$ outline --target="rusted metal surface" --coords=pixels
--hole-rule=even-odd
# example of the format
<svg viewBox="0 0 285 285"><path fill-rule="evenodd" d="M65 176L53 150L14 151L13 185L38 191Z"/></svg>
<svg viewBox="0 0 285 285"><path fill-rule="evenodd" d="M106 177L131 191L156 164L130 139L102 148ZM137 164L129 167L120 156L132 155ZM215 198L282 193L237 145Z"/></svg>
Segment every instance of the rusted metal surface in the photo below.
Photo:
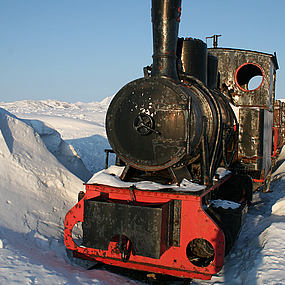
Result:
<svg viewBox="0 0 285 285"><path fill-rule="evenodd" d="M284 146L285 140L285 102L281 102L281 112L282 116L281 114L282 122L281 131L281 135L283 143Z"/></svg>
<svg viewBox="0 0 285 285"><path fill-rule="evenodd" d="M237 106L245 107L246 106L267 108L265 109L273 110L274 89L275 83L272 79L275 79L275 73L278 68L277 60L274 55L254 51L223 48L208 49L209 53L217 57L219 62L219 68L218 68L220 79L219 87L230 95ZM263 81L259 87L253 90L248 90L247 84L252 77L261 75L263 77Z"/></svg>
<svg viewBox="0 0 285 285"><path fill-rule="evenodd" d="M106 118L106 131L111 146L121 160L133 168L146 171L158 171L169 168L170 174L174 173L174 182L180 183L182 179L179 174L175 174L176 170L188 165L198 159L201 151L199 145L203 136L207 136L207 145L209 156L213 157L210 167L212 177L218 165L216 158L221 156L222 146L222 132L227 140L233 134L223 129L233 128L234 114L228 111L230 107L226 101L219 98L223 95L215 96L204 86L199 86L199 82L193 81L192 77L185 78L186 85L160 77L147 77L130 82L119 91L110 104ZM189 179L191 176L187 174L188 169L184 167L185 178Z"/></svg>
<svg viewBox="0 0 285 285"><path fill-rule="evenodd" d="M274 109L274 115L273 122L273 126L279 129L281 128L282 124L282 117L281 110L282 106L280 105L282 105L280 100L275 100ZM280 143L281 142L277 143L280 144Z"/></svg>
<svg viewBox="0 0 285 285"><path fill-rule="evenodd" d="M282 128L283 126L284 120L282 116L282 102L279 100L275 100L274 110L273 127L275 127L276 128L278 133L277 143L277 148L281 148L281 147L283 144L282 132Z"/></svg>
<svg viewBox="0 0 285 285"><path fill-rule="evenodd" d="M109 241L116 236L127 236L131 241L136 255L159 259L162 254L173 244L173 219L174 201L170 201L166 203L160 204L146 205L142 203L112 200L106 197L99 199L85 200L84 204L83 243L84 246L103 250L108 250ZM181 224L180 218L176 218L179 225Z"/></svg>
<svg viewBox="0 0 285 285"><path fill-rule="evenodd" d="M238 111L240 112L239 119L240 130L239 135L239 155L242 162L247 164L247 168L251 170L264 170L266 174L272 166L271 162L272 146L272 126L273 114L267 110L264 109L242 108Z"/></svg>
<svg viewBox="0 0 285 285"><path fill-rule="evenodd" d="M261 178L261 173L265 174L262 181L267 179L266 175L271 173L272 161L271 155L274 151L273 136L273 120L276 125L282 125L279 117L278 106L274 106L275 86L276 71L278 67L276 56L269 54L247 50L224 48L213 48L208 49L209 53L218 58L218 70L220 79L217 86L226 94L236 107L240 107L238 111L239 135L237 160L243 164L249 172L255 171L259 171ZM259 77L260 82L253 87L250 87L250 80L256 77ZM281 144L281 131L278 135ZM273 112L275 108L274 119Z"/></svg>
<svg viewBox="0 0 285 285"><path fill-rule="evenodd" d="M193 107L189 103L189 91L184 87L175 82L160 78L151 77L136 80L128 84L120 90L111 103L109 107L106 119L106 127L108 138L112 147L119 157L128 164L135 168L152 171L166 168L180 161L188 152L187 148L188 140L191 140L192 151L196 150L201 134L201 130L193 129L191 135L189 132L190 108L192 108L192 120L194 125L202 125L201 110ZM136 124L138 116L147 116L152 123L148 127L146 122L139 128Z"/></svg>
<svg viewBox="0 0 285 285"><path fill-rule="evenodd" d="M273 127L273 140L272 159L272 164L275 165L277 161L281 148L284 144L284 136L285 118L283 117L282 110L282 102L279 100L275 100L274 108Z"/></svg>
<svg viewBox="0 0 285 285"><path fill-rule="evenodd" d="M182 50L180 55L179 53L178 56L181 60L183 71L189 75L193 76L202 82L206 85L207 83L207 45L202 41L197 39L187 38L180 38L178 42L178 51Z"/></svg>

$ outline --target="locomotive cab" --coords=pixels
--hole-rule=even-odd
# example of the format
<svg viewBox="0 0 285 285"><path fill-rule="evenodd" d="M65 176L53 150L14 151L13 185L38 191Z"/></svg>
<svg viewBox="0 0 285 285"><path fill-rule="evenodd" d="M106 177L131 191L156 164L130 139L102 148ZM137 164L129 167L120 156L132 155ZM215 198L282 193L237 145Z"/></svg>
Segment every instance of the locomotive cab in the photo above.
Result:
<svg viewBox="0 0 285 285"><path fill-rule="evenodd" d="M218 58L219 64L218 70L220 79L220 88L230 96L235 107L237 117L239 126L239 138L237 160L240 166L244 167L253 179L255 190L265 182L263 191L268 191L270 183L272 166L272 158L274 151L272 153L272 139L273 117L275 97L275 91L276 71L278 67L277 59L275 54L273 55L254 51L224 48L212 48L207 50ZM250 82L256 78L261 78L254 84L250 86Z"/></svg>

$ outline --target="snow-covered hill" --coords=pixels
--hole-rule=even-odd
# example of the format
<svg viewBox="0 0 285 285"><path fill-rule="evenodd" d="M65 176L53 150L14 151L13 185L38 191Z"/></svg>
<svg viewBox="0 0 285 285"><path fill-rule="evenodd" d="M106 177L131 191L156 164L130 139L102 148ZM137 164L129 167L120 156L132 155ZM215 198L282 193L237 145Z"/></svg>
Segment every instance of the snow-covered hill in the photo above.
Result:
<svg viewBox="0 0 285 285"><path fill-rule="evenodd" d="M42 122L59 132L63 140L74 147L87 168L91 171L92 174L104 168L104 162L105 156L104 149L110 147L105 134L105 114L112 97L107 97L102 102L82 103L70 103L53 100L40 100L42 101L27 100L0 104L1 107L22 119L26 119L35 121Z"/></svg>
<svg viewBox="0 0 285 285"><path fill-rule="evenodd" d="M0 284L105 284L141 284L143 283L101 269L89 271L71 262L68 257L63 242L63 222L65 214L77 201L77 192L83 189L83 183L94 173L104 168L104 149L109 147L104 128L105 115L111 96L100 102L70 104L70 103L53 100L33 101L29 100L0 104L0 215ZM285 284L285 180L284 152L281 156L279 166L275 171L270 193L264 194L257 191L254 195L254 200L239 238L230 254L222 271L210 281L193 280L191 284Z"/></svg>

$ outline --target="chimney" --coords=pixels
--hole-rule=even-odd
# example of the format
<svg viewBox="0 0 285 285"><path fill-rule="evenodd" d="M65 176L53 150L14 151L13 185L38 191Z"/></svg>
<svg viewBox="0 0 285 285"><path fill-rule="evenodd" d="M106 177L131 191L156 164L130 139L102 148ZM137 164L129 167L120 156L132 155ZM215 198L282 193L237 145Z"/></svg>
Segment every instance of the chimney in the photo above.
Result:
<svg viewBox="0 0 285 285"><path fill-rule="evenodd" d="M153 65L151 75L154 76L165 76L171 78L175 80L179 80L177 71L176 62L177 57L176 53L178 37L178 32L181 13L181 0L152 0L152 12L153 34Z"/></svg>

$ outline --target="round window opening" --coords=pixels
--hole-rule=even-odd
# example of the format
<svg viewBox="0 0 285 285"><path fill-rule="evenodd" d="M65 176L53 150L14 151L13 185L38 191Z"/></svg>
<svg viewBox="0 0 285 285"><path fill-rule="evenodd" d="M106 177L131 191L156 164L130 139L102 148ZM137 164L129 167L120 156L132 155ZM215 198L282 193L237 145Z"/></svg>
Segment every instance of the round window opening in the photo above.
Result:
<svg viewBox="0 0 285 285"><path fill-rule="evenodd" d="M214 260L215 252L214 248L210 242L202 238L196 238L191 241L188 245L186 249L186 254L190 262L194 265L199 267L203 267L207 266Z"/></svg>
<svg viewBox="0 0 285 285"><path fill-rule="evenodd" d="M245 63L238 68L235 75L236 82L239 88L243 90L244 91L253 91L259 89L262 84L264 80L264 73L261 67L255 64L251 63Z"/></svg>

